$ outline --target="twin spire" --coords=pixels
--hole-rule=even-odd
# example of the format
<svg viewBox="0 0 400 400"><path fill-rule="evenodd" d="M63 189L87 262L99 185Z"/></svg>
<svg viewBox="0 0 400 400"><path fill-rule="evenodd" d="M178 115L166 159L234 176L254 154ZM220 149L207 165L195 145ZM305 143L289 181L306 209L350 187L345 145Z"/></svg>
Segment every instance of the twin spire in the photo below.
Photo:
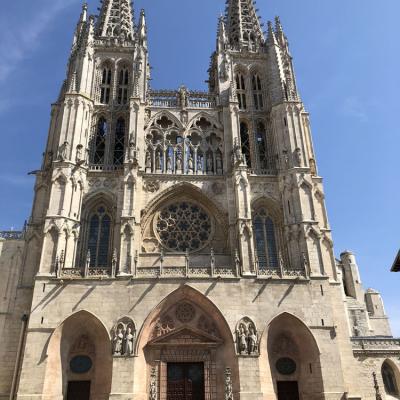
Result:
<svg viewBox="0 0 400 400"><path fill-rule="evenodd" d="M130 0L102 0L102 5L100 11L100 15L98 20L97 35L101 37L118 38L125 40L134 40L133 9Z"/></svg>
<svg viewBox="0 0 400 400"><path fill-rule="evenodd" d="M254 50L259 47L264 43L264 36L261 23L257 13L258 10L255 8L255 4L253 0L226 0L226 28L229 44L233 47L239 49L245 47L249 48L250 50Z"/></svg>

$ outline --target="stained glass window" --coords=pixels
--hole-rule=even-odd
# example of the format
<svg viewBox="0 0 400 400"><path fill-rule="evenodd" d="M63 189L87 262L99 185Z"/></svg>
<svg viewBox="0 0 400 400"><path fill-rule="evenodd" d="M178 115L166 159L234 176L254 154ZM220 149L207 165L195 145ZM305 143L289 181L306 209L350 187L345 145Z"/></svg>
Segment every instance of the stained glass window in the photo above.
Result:
<svg viewBox="0 0 400 400"><path fill-rule="evenodd" d="M171 204L162 209L158 215L156 221L156 230L163 245L170 250L179 252L190 251L195 251L201 249L209 241L212 227L210 218L206 211L198 205L188 201L183 201Z"/></svg>
<svg viewBox="0 0 400 400"><path fill-rule="evenodd" d="M114 164L117 165L122 165L124 160L125 135L125 121L122 117L117 120L116 127L115 135L114 156Z"/></svg>
<svg viewBox="0 0 400 400"><path fill-rule="evenodd" d="M279 265L278 260L278 253L276 235L275 225L272 219L267 213L265 209L261 209L256 214L253 221L253 228L255 239L255 243L259 266L260 269L278 269Z"/></svg>
<svg viewBox="0 0 400 400"><path fill-rule="evenodd" d="M88 250L90 253L90 267L108 267L109 265L110 246L111 228L111 219L104 206L99 206L96 210L89 218Z"/></svg>

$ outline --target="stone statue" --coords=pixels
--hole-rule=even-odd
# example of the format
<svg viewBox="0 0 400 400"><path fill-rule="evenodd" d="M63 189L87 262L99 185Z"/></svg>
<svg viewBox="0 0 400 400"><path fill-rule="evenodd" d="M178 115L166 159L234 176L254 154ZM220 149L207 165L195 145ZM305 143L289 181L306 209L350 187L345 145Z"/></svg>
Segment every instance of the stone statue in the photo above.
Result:
<svg viewBox="0 0 400 400"><path fill-rule="evenodd" d="M242 324L241 323L237 332L237 336L238 350L239 354L246 354L248 353L248 349L247 336L245 330L245 326Z"/></svg>
<svg viewBox="0 0 400 400"><path fill-rule="evenodd" d="M181 172L182 170L182 162L181 155L178 153L176 161L176 170L177 172Z"/></svg>
<svg viewBox="0 0 400 400"><path fill-rule="evenodd" d="M239 164L243 162L243 155L240 147L238 143L238 139L236 137L234 143L233 152L234 164Z"/></svg>
<svg viewBox="0 0 400 400"><path fill-rule="evenodd" d="M297 166L301 167L302 165L302 155L301 150L300 148L296 148L295 151L295 157Z"/></svg>
<svg viewBox="0 0 400 400"><path fill-rule="evenodd" d="M162 165L161 152L160 150L156 152L156 168L158 171L162 171Z"/></svg>
<svg viewBox="0 0 400 400"><path fill-rule="evenodd" d="M213 162L211 154L209 153L207 157L207 172L213 172Z"/></svg>
<svg viewBox="0 0 400 400"><path fill-rule="evenodd" d="M249 354L256 354L258 351L258 337L255 328L252 324L249 325L248 340L248 348Z"/></svg>
<svg viewBox="0 0 400 400"><path fill-rule="evenodd" d="M317 175L316 164L315 160L312 157L309 161L311 173L314 177L315 176Z"/></svg>
<svg viewBox="0 0 400 400"><path fill-rule="evenodd" d="M200 156L198 156L197 159L197 172L202 172L203 170L203 165L202 160Z"/></svg>
<svg viewBox="0 0 400 400"><path fill-rule="evenodd" d="M167 160L167 170L168 172L172 172L172 160L170 155L168 155Z"/></svg>
<svg viewBox="0 0 400 400"><path fill-rule="evenodd" d="M147 171L151 171L151 164L152 166L151 157L149 151L147 151L146 154L146 158L145 162L146 168Z"/></svg>
<svg viewBox="0 0 400 400"><path fill-rule="evenodd" d="M69 145L68 141L66 141L59 147L59 151L58 158L62 161L67 160L68 156Z"/></svg>
<svg viewBox="0 0 400 400"><path fill-rule="evenodd" d="M135 337L132 333L132 329L129 325L128 327L125 336L125 355L127 355L129 356L133 354L134 350L134 341Z"/></svg>
<svg viewBox="0 0 400 400"><path fill-rule="evenodd" d="M222 170L223 168L221 154L218 152L217 151L216 160L217 172L220 173L222 173Z"/></svg>
<svg viewBox="0 0 400 400"><path fill-rule="evenodd" d="M194 169L193 158L191 154L189 154L188 163L188 170L191 172L193 172Z"/></svg>
<svg viewBox="0 0 400 400"><path fill-rule="evenodd" d="M121 327L120 326L117 330L117 334L116 332L113 342L114 340L114 355L122 355L123 349L123 347L124 335Z"/></svg>
<svg viewBox="0 0 400 400"><path fill-rule="evenodd" d="M80 165L84 163L85 161L84 157L83 156L83 147L81 144L76 147L76 163Z"/></svg>

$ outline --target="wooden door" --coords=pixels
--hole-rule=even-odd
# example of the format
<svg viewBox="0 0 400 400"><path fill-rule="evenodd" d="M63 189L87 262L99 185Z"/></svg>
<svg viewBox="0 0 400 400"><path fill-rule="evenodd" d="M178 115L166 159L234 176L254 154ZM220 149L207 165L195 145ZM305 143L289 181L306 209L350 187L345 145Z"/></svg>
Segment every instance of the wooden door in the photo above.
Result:
<svg viewBox="0 0 400 400"><path fill-rule="evenodd" d="M89 381L70 381L68 383L67 396L66 400L90 400L90 390L91 382Z"/></svg>
<svg viewBox="0 0 400 400"><path fill-rule="evenodd" d="M167 394L167 400L204 400L204 363L168 363Z"/></svg>
<svg viewBox="0 0 400 400"><path fill-rule="evenodd" d="M299 394L298 385L297 381L279 381L281 382L277 382L278 396L278 400L299 400Z"/></svg>

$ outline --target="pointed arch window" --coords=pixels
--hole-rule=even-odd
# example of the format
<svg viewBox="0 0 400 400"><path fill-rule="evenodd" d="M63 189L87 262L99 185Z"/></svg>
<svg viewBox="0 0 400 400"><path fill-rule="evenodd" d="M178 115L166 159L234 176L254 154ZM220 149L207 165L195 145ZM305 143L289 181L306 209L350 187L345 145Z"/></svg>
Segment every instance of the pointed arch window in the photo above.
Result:
<svg viewBox="0 0 400 400"><path fill-rule="evenodd" d="M396 379L395 374L392 367L386 362L384 362L382 366L382 376L386 393L390 394L391 395L398 395L399 393L398 387Z"/></svg>
<svg viewBox="0 0 400 400"><path fill-rule="evenodd" d="M263 121L258 121L256 125L256 139L258 158L259 164L259 169L264 170L268 169L267 145L266 138L266 132L265 125Z"/></svg>
<svg viewBox="0 0 400 400"><path fill-rule="evenodd" d="M253 102L255 110L261 110L264 108L264 104L263 97L261 80L258 74L254 74L252 77L252 84L253 98Z"/></svg>
<svg viewBox="0 0 400 400"><path fill-rule="evenodd" d="M255 240L255 244L259 267L261 269L279 269L276 230L274 221L264 208L262 208L255 214L253 221L253 228Z"/></svg>
<svg viewBox="0 0 400 400"><path fill-rule="evenodd" d="M99 205L89 216L88 236L87 247L87 255L90 256L90 267L95 268L102 268L109 267L110 263L111 231L111 219L110 214L104 205Z"/></svg>
<svg viewBox="0 0 400 400"><path fill-rule="evenodd" d="M125 120L124 118L120 118L117 120L115 134L114 155L114 165L122 165L124 160L125 137Z"/></svg>
<svg viewBox="0 0 400 400"><path fill-rule="evenodd" d="M251 155L250 148L249 131L248 126L246 122L241 122L240 125L240 135L241 147L242 153L245 157L247 164L248 167L251 168Z"/></svg>
<svg viewBox="0 0 400 400"><path fill-rule="evenodd" d="M102 73L102 77L100 89L100 102L103 104L109 104L111 94L112 80L112 73L111 68L107 67L104 67Z"/></svg>
<svg viewBox="0 0 400 400"><path fill-rule="evenodd" d="M94 148L92 162L96 165L102 165L105 163L105 159L106 141L108 130L107 120L103 116L98 120L96 132L94 140Z"/></svg>
<svg viewBox="0 0 400 400"><path fill-rule="evenodd" d="M244 110L247 108L246 99L246 90L245 79L243 75L244 74L238 73L236 75L236 88L237 96L239 104L239 109Z"/></svg>
<svg viewBox="0 0 400 400"><path fill-rule="evenodd" d="M119 69L118 78L117 100L119 105L123 105L127 104L128 100L129 77L129 72L128 68Z"/></svg>

